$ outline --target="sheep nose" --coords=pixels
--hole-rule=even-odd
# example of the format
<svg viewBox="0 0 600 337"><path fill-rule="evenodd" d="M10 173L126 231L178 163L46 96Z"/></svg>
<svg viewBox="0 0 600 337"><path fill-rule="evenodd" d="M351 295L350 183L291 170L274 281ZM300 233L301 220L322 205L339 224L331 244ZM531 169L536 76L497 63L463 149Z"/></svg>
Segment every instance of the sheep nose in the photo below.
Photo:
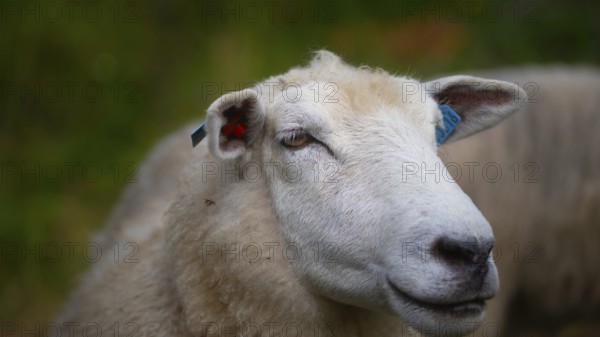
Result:
<svg viewBox="0 0 600 337"><path fill-rule="evenodd" d="M442 237L435 241L433 245L433 253L437 256L445 263L452 266L460 266L464 267L470 271L484 276L488 270L488 265L487 261L494 244L492 240L483 242L476 240L466 240L460 241L446 237Z"/></svg>

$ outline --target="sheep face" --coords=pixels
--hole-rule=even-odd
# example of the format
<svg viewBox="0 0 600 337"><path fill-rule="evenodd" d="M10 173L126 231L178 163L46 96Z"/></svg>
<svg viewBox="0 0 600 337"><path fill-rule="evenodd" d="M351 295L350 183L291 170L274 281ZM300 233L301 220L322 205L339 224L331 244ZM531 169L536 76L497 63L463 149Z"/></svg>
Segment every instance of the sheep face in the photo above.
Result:
<svg viewBox="0 0 600 337"><path fill-rule="evenodd" d="M491 227L472 202L450 178L437 154L436 130L443 119L438 104L446 101L464 120L448 140L453 141L495 124L516 110L524 93L512 84L463 76L447 78L423 84L408 78L391 76L384 72L350 67L331 54L324 53L307 68L295 69L273 80L281 87L270 95L264 93L275 86L267 81L251 89L226 95L213 104L208 111L207 127L211 152L222 160L253 161L259 163L266 174L265 183L271 194L274 212L285 240L300 253L293 267L299 276L314 292L337 302L396 314L418 330L433 335L460 335L473 330L483 317L486 300L495 295L499 287L497 272L490 253L494 242ZM327 84L335 90L315 95L315 88L325 89Z"/></svg>

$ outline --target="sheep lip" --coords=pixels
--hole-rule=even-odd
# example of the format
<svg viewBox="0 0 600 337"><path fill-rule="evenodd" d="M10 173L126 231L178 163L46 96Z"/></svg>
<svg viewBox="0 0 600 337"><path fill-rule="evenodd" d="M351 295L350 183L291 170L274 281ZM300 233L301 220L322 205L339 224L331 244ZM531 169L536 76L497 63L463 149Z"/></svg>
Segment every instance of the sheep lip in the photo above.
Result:
<svg viewBox="0 0 600 337"><path fill-rule="evenodd" d="M430 311L444 314L458 317L459 316L468 316L479 315L484 311L486 306L485 301L488 298L476 298L469 300L457 302L450 302L436 303L419 299L409 295L403 291L391 281L388 282L394 293L410 306L417 306L426 309Z"/></svg>

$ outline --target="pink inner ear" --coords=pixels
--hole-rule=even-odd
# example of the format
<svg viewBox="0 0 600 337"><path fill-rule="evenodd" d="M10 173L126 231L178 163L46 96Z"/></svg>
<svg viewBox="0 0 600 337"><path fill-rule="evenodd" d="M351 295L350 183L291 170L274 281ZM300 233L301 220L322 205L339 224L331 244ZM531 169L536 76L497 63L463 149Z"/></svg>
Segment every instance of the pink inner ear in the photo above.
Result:
<svg viewBox="0 0 600 337"><path fill-rule="evenodd" d="M439 102L448 104L452 106L475 107L483 105L501 105L509 103L514 97L511 92L499 89L488 89L476 90L474 87L457 85L447 88L436 95L436 100Z"/></svg>

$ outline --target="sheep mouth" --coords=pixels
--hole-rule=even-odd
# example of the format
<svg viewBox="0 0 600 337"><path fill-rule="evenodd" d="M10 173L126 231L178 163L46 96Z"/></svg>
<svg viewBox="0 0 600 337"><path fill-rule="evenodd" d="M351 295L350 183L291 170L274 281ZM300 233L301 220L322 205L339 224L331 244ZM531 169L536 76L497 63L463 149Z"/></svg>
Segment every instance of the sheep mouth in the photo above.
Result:
<svg viewBox="0 0 600 337"><path fill-rule="evenodd" d="M454 318L463 318L469 316L481 315L485 311L487 298L476 298L465 301L445 303L438 303L422 300L409 295L403 291L391 281L388 282L391 288L398 297L409 306L413 306Z"/></svg>

